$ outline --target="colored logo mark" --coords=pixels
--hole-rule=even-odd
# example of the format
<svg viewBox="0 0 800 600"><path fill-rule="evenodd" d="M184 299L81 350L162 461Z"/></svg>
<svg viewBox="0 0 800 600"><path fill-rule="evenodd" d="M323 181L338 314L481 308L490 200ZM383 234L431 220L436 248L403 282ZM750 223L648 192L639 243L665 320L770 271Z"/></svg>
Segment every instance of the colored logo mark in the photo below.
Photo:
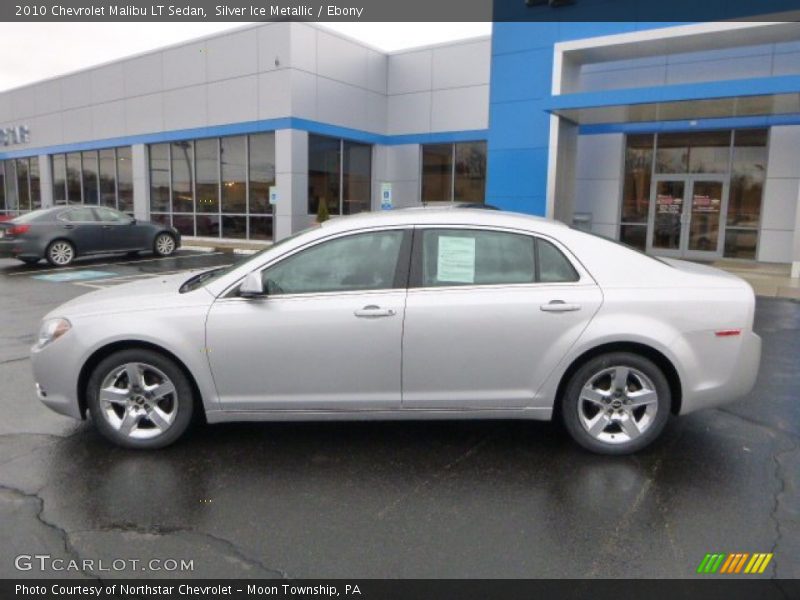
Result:
<svg viewBox="0 0 800 600"><path fill-rule="evenodd" d="M111 277L115 276L117 274L112 272L93 270L83 270L79 271L70 271L45 275L38 275L31 277L34 279L51 282L65 282L87 280Z"/></svg>
<svg viewBox="0 0 800 600"><path fill-rule="evenodd" d="M773 556L773 553L733 553L729 554L721 553L710 553L705 555L698 567L696 572L702 574L759 574L764 573Z"/></svg>

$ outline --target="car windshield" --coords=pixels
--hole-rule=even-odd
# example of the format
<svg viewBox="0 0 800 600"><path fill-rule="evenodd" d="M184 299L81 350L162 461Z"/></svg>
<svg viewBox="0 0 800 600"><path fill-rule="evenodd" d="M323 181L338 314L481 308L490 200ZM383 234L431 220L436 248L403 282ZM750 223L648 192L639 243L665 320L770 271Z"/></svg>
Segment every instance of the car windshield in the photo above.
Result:
<svg viewBox="0 0 800 600"><path fill-rule="evenodd" d="M227 266L218 267L195 274L184 282L179 289L180 293L184 293L189 292L206 285L222 277L240 266L241 266L241 261ZM248 258L248 261L256 259L265 253L290 241L316 228L312 227L300 231L277 242L275 242Z"/></svg>

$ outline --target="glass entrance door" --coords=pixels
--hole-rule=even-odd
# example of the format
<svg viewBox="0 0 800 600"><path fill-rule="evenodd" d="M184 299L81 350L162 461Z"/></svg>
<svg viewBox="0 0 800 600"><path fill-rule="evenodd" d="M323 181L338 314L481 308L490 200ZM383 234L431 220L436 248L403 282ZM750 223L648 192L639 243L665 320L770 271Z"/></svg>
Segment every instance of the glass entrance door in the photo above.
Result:
<svg viewBox="0 0 800 600"><path fill-rule="evenodd" d="M647 248L649 252L666 256L704 259L714 259L722 256L722 238L720 230L725 210L727 186L724 177L701 175L656 177L652 184L650 217Z"/></svg>

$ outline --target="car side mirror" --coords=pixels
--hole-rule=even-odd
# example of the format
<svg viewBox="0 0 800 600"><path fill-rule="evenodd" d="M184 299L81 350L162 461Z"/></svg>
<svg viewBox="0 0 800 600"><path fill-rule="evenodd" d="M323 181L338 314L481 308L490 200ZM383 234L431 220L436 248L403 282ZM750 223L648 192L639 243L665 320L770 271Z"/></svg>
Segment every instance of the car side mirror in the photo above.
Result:
<svg viewBox="0 0 800 600"><path fill-rule="evenodd" d="M254 298L267 296L266 295L261 273L255 270L247 275L239 289L239 296L246 298Z"/></svg>

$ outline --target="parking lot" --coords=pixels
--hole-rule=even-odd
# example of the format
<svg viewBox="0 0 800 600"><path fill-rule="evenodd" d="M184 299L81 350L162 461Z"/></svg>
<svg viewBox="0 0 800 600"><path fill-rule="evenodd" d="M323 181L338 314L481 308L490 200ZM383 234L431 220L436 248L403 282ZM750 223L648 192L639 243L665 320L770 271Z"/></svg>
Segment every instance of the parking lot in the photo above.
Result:
<svg viewBox="0 0 800 600"><path fill-rule="evenodd" d="M739 403L673 420L660 441L638 455L623 458L593 456L579 449L556 424L530 422L442 422L238 424L198 427L185 441L160 452L133 452L110 446L90 426L49 412L35 398L28 354L41 316L62 302L92 290L165 273L228 264L241 256L183 251L173 258L98 258L56 271L43 263L32 268L10 260L0 260L0 500L4 542L0 547L0 577L42 577L40 571L17 572L13 559L20 554L48 554L54 557L97 560L166 558L193 560L194 570L168 575L202 577L554 577L691 577L707 552L774 552L774 557L763 577L800 578L800 445L800 302L759 298L755 326L764 341L762 366L755 392ZM51 572L44 575L164 577L160 571L101 573L89 567L81 572Z"/></svg>

